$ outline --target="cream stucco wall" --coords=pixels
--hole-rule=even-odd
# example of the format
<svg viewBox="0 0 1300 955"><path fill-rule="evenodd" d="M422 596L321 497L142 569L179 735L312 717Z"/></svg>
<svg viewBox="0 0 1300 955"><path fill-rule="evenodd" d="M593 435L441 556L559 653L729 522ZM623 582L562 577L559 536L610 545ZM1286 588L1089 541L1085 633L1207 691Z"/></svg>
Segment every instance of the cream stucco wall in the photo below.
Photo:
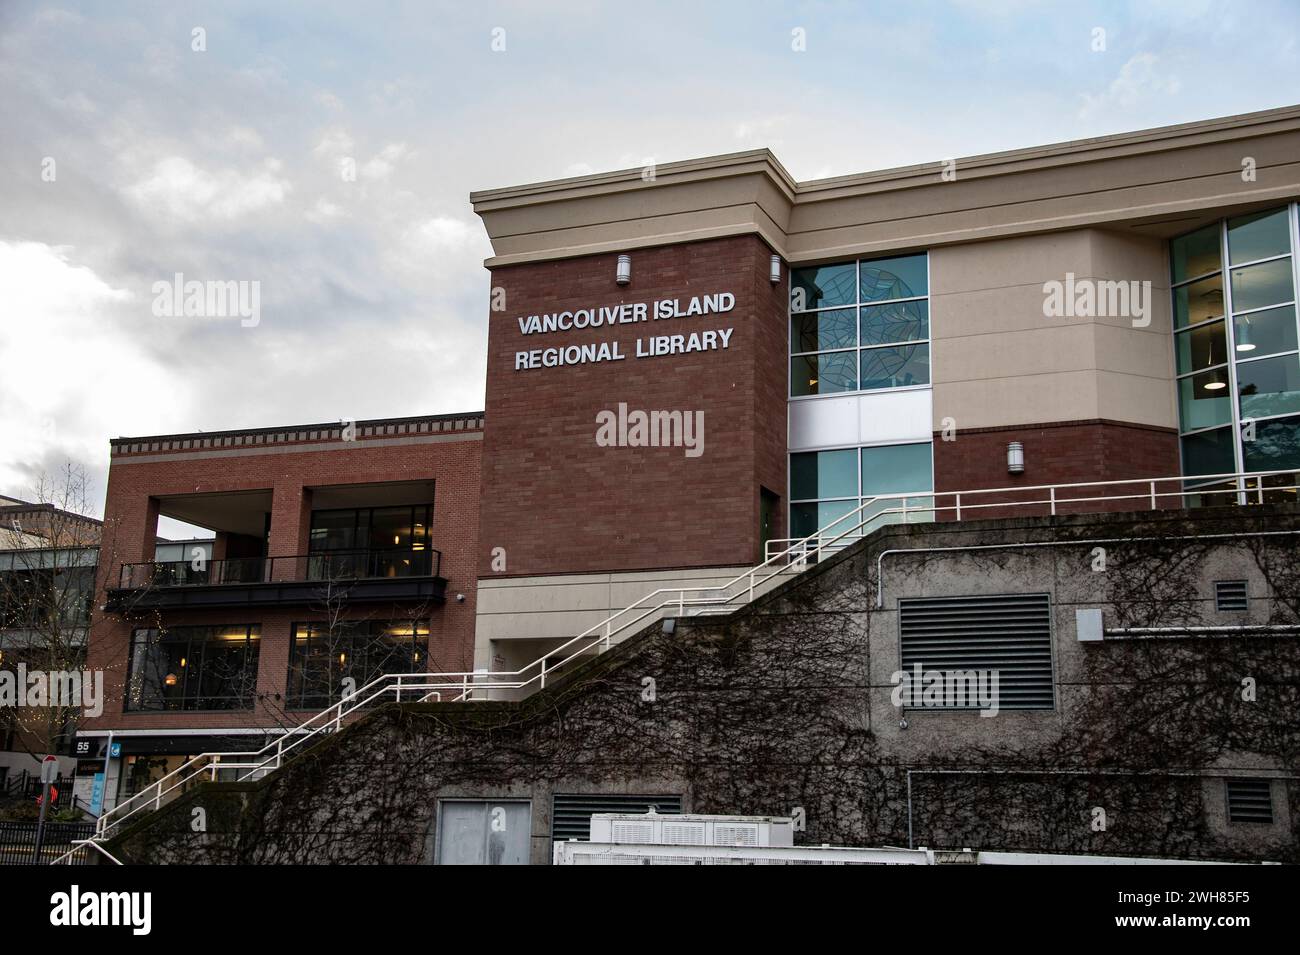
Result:
<svg viewBox="0 0 1300 955"><path fill-rule="evenodd" d="M934 427L938 431L945 417L954 418L959 429L1101 418L1171 428L1176 426L1166 242L1160 238L1089 229L941 247L930 251L933 407ZM1044 314L1046 282L1065 282L1071 272L1076 283L1114 281L1144 283L1143 299L1149 299L1149 325L1134 317L1050 317Z"/></svg>

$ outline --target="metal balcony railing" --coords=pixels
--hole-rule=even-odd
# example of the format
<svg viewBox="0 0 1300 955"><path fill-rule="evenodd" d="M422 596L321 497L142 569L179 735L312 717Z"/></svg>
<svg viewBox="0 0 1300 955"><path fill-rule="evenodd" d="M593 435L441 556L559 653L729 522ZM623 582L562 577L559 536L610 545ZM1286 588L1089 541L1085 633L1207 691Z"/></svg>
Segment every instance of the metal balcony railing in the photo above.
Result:
<svg viewBox="0 0 1300 955"><path fill-rule="evenodd" d="M1300 488L1300 470L1151 478L950 492L917 491L873 497L806 537L776 543L766 560L722 585L657 589L519 669L389 674L378 678L255 751L203 753L99 817L96 840L105 840L126 820L163 805L200 781L224 779L253 780L279 768L288 756L322 734L337 731L352 714L370 706L391 701L485 701L506 693L527 693L540 689L562 668L610 649L616 640L665 618L729 614L810 567L821 557L833 555L882 526L898 522L975 519L1012 513L1047 513L1114 511L1143 511L1201 503L1248 505L1265 503L1271 494L1294 501ZM990 495L1001 498L981 503L976 499Z"/></svg>
<svg viewBox="0 0 1300 955"><path fill-rule="evenodd" d="M224 585L345 580L364 580L440 576L441 556L439 549L423 548L331 551L314 554L213 560L129 563L121 566L119 589L146 589L218 586Z"/></svg>

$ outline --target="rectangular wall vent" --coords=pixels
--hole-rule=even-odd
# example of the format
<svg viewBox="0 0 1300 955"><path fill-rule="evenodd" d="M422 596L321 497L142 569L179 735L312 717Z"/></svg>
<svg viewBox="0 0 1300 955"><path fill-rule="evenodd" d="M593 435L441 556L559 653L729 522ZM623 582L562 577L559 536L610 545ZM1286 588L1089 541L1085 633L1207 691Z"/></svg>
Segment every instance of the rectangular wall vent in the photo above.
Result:
<svg viewBox="0 0 1300 955"><path fill-rule="evenodd" d="M1243 580L1235 580L1231 581L1215 581L1215 603L1217 611L1244 611L1248 609L1247 581Z"/></svg>
<svg viewBox="0 0 1300 955"><path fill-rule="evenodd" d="M903 669L910 677L918 663L922 671L941 671L948 675L968 671L998 671L998 705L1000 709L1053 709L1054 703L1050 598L1047 594L1007 595L909 599L899 600L900 638Z"/></svg>
<svg viewBox="0 0 1300 955"><path fill-rule="evenodd" d="M1230 778L1225 780L1227 799L1228 820L1234 823L1273 823L1271 795L1271 781L1267 779L1253 778Z"/></svg>
<svg viewBox="0 0 1300 955"><path fill-rule="evenodd" d="M646 813L652 806L658 814L681 814L682 796L607 794L554 794L552 809L552 840L577 839L590 842L590 824L592 813Z"/></svg>

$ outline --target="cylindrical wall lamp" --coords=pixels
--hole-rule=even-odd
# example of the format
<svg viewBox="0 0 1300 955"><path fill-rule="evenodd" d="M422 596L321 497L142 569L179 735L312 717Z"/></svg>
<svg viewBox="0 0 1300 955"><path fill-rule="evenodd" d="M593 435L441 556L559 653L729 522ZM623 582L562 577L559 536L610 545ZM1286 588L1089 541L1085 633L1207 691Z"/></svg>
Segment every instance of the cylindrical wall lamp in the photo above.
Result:
<svg viewBox="0 0 1300 955"><path fill-rule="evenodd" d="M1008 473L1015 474L1020 474L1024 472L1025 468L1024 452L1023 443L1014 440L1007 445L1007 467Z"/></svg>
<svg viewBox="0 0 1300 955"><path fill-rule="evenodd" d="M781 260L779 255L772 255L770 258L770 270L769 275L770 281L774 284L781 282Z"/></svg>
<svg viewBox="0 0 1300 955"><path fill-rule="evenodd" d="M629 285L631 278L631 260L630 255L622 254L618 256L617 264L616 279L618 285Z"/></svg>

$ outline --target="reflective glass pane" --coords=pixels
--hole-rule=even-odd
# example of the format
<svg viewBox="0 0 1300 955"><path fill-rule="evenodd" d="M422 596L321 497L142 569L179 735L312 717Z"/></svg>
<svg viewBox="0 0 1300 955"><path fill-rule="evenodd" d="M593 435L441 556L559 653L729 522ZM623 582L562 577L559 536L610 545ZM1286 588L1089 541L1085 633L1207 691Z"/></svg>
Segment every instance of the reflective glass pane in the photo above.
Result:
<svg viewBox="0 0 1300 955"><path fill-rule="evenodd" d="M1297 349L1297 329L1294 306L1284 306L1279 308L1260 311L1237 316L1234 321L1234 331L1236 339L1236 356L1240 358L1253 357Z"/></svg>
<svg viewBox="0 0 1300 955"><path fill-rule="evenodd" d="M1236 471L1233 443L1233 431L1230 427L1188 436L1182 438L1183 474L1230 474Z"/></svg>
<svg viewBox="0 0 1300 955"><path fill-rule="evenodd" d="M1172 281L1176 283L1221 269L1220 232L1219 226L1217 223L1171 241Z"/></svg>
<svg viewBox="0 0 1300 955"><path fill-rule="evenodd" d="M1174 289L1174 324L1177 328L1225 315L1222 274Z"/></svg>
<svg viewBox="0 0 1300 955"><path fill-rule="evenodd" d="M862 495L866 497L882 494L896 494L917 491L928 491L932 489L931 443L923 443L866 448L862 449Z"/></svg>
<svg viewBox="0 0 1300 955"><path fill-rule="evenodd" d="M370 534L371 546L376 549L401 548L409 548L411 542L412 520L411 508L407 506L400 507L377 508L372 511Z"/></svg>
<svg viewBox="0 0 1300 955"><path fill-rule="evenodd" d="M840 264L791 270L791 311L800 311L852 304L856 303L856 264L851 262Z"/></svg>
<svg viewBox="0 0 1300 955"><path fill-rule="evenodd" d="M1197 369L1204 369L1213 365L1225 363L1228 357L1224 323L1220 321L1175 334L1177 374L1184 374Z"/></svg>
<svg viewBox="0 0 1300 955"><path fill-rule="evenodd" d="M1288 254L1291 250L1288 237L1289 221L1287 208L1258 213L1229 220L1228 233L1229 262L1233 264L1252 261L1276 255Z"/></svg>
<svg viewBox="0 0 1300 955"><path fill-rule="evenodd" d="M866 390L929 384L929 346L924 344L866 349L861 352L861 389Z"/></svg>
<svg viewBox="0 0 1300 955"><path fill-rule="evenodd" d="M927 254L916 255L861 262L861 302L869 302L928 295L928 275Z"/></svg>
<svg viewBox="0 0 1300 955"><path fill-rule="evenodd" d="M1236 372L1241 405L1240 410L1242 417L1266 417L1300 411L1300 361L1295 354L1238 363Z"/></svg>
<svg viewBox="0 0 1300 955"><path fill-rule="evenodd" d="M861 308L861 344L866 345L883 344L928 339L928 301L918 300L865 307Z"/></svg>
<svg viewBox="0 0 1300 955"><path fill-rule="evenodd" d="M1300 418L1287 418L1282 420L1256 423L1255 440L1243 442L1244 465L1246 470L1255 471L1267 470L1300 469Z"/></svg>
<svg viewBox="0 0 1300 955"><path fill-rule="evenodd" d="M1291 267L1291 259L1286 258L1243 268L1230 269L1233 306L1235 312L1292 301L1294 297Z"/></svg>
<svg viewBox="0 0 1300 955"><path fill-rule="evenodd" d="M1182 379L1178 381L1180 421L1182 430L1186 431L1230 423L1231 415L1230 390L1227 386L1227 369L1216 372ZM1217 383L1223 386L1218 388L1206 387Z"/></svg>
<svg viewBox="0 0 1300 955"><path fill-rule="evenodd" d="M791 455L791 500L807 500L837 497L854 498L858 496L858 480L856 452L853 448L833 451L796 453Z"/></svg>
<svg viewBox="0 0 1300 955"><path fill-rule="evenodd" d="M337 511L317 511L312 513L312 525L310 535L310 548L311 552L352 549L356 544L356 535L357 512L353 510L341 510Z"/></svg>
<svg viewBox="0 0 1300 955"><path fill-rule="evenodd" d="M840 521L831 526L836 519L855 511L859 506L857 499L849 501L797 504L791 506L792 537L803 538L825 528L831 536L851 530L859 521L856 517Z"/></svg>
<svg viewBox="0 0 1300 955"><path fill-rule="evenodd" d="M791 393L795 396L827 394L857 390L856 351L845 351L793 358L791 364Z"/></svg>
<svg viewBox="0 0 1300 955"><path fill-rule="evenodd" d="M857 345L854 308L792 315L791 351L795 353L824 351L839 348L851 348Z"/></svg>

